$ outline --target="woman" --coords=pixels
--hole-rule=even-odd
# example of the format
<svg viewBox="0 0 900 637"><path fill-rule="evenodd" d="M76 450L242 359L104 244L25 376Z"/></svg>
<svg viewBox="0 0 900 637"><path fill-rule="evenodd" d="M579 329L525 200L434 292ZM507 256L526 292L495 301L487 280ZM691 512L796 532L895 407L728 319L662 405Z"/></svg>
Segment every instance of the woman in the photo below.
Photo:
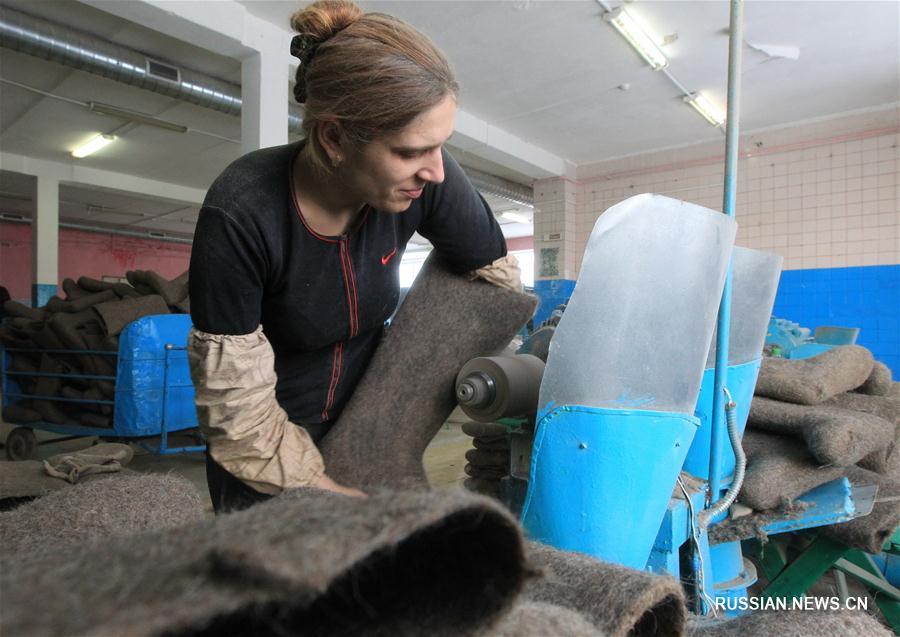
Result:
<svg viewBox="0 0 900 637"><path fill-rule="evenodd" d="M215 511L244 507L289 488L312 486L352 495L363 495L330 480L315 445L329 430L364 372L399 297L398 268L406 243L416 230L429 239L447 264L460 273L482 269L484 275L511 269L503 236L490 210L442 146L452 133L458 87L446 59L427 38L395 17L363 13L352 1L324 0L294 14L291 26L298 32L290 52L301 60L293 95L305 105L304 142L255 151L237 160L213 183L202 208L194 238L190 274L192 329L189 350L200 424L208 437L207 476Z"/></svg>

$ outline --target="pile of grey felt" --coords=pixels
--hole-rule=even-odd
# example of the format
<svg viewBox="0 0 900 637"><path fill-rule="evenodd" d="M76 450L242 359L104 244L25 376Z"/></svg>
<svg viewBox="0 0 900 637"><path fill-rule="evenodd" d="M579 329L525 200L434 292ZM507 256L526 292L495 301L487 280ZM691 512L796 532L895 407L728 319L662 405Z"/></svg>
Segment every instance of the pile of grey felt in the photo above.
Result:
<svg viewBox="0 0 900 637"><path fill-rule="evenodd" d="M468 477L464 482L464 486L471 491L494 497L500 497L502 479L509 475L510 453L510 440L507 428L503 424L478 422L465 422L461 428L464 434L472 437L473 447L465 452L466 464L463 470Z"/></svg>
<svg viewBox="0 0 900 637"><path fill-rule="evenodd" d="M893 382L889 368L875 360L869 350L860 346L850 345L834 348L812 358L795 360L778 358L763 358L744 438L744 448L748 458L747 470L739 501L764 515L792 507L797 497L823 484L845 476L855 485L878 485L876 505L869 515L825 528L825 533L856 548L877 553L900 523L900 401L900 383Z"/></svg>
<svg viewBox="0 0 900 637"><path fill-rule="evenodd" d="M112 423L112 405L83 401L108 401L114 398L115 384L111 380L67 378L67 374L116 377L116 356L101 354L77 354L79 350L118 352L118 336L130 322L149 315L189 312L188 272L170 281L152 271L135 270L126 273L127 283L102 281L83 276L76 281L67 277L62 284L65 297L53 296L44 306L35 308L13 301L3 303L5 320L0 327L0 342L7 347L26 351L10 353L9 370L21 373L59 374L63 376L15 376L23 394L51 397L55 400L24 400L2 409L5 422L26 424L42 421L58 424L79 424L91 427L110 427ZM37 350L72 350L73 354L45 353Z"/></svg>
<svg viewBox="0 0 900 637"><path fill-rule="evenodd" d="M0 586L3 599L0 633L19 636L70 635L98 636L273 635L594 636L777 634L786 636L830 634L880 636L889 634L874 618L860 613L759 614L726 623L689 620L681 585L673 578L625 568L526 541L518 522L493 500L464 491L384 490L359 499L311 489L295 490L242 511L209 518L191 484L176 475L115 475L53 493L1 515Z"/></svg>

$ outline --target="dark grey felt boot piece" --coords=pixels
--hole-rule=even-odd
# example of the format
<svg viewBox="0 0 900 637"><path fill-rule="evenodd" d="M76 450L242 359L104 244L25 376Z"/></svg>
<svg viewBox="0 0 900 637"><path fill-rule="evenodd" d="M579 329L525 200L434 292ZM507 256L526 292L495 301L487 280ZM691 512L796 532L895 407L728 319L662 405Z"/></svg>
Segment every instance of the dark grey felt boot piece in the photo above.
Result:
<svg viewBox="0 0 900 637"><path fill-rule="evenodd" d="M188 296L188 279L189 271L186 271L171 281L166 279L153 271L142 271L142 282L147 285L164 298L168 305L172 306L176 305Z"/></svg>
<svg viewBox="0 0 900 637"><path fill-rule="evenodd" d="M754 394L786 402L812 405L821 403L837 394L852 390L863 384L871 373L874 363L873 356L868 349L855 345L837 347L811 358L801 359L763 358Z"/></svg>
<svg viewBox="0 0 900 637"><path fill-rule="evenodd" d="M687 635L691 637L844 637L891 637L892 633L885 628L877 619L861 611L815 611L788 610L786 611L758 611L732 619L712 619L695 617L690 620Z"/></svg>
<svg viewBox="0 0 900 637"><path fill-rule="evenodd" d="M7 405L2 408L2 418L4 422L23 424L32 423L41 420L41 414L35 410L25 406L19 405Z"/></svg>
<svg viewBox="0 0 900 637"><path fill-rule="evenodd" d="M338 482L358 487L414 485L428 486L421 459L424 450L455 407L455 379L460 369L470 358L492 355L503 349L532 314L537 303L534 297L451 273L433 255L429 257L377 349L367 370L337 422L320 443L327 473Z"/></svg>
<svg viewBox="0 0 900 637"><path fill-rule="evenodd" d="M28 554L28 560L36 560L48 553L59 553L70 547L77 553L81 544L93 540L106 540L116 536L170 528L201 521L206 517L201 499L190 481L174 474L132 474L116 473L103 476L58 491L11 511L0 514L0 535L5 539L0 545L0 562L15 561L19 555ZM65 486L66 481L53 478Z"/></svg>
<svg viewBox="0 0 900 637"><path fill-rule="evenodd" d="M497 451L478 449L470 449L465 454L465 458L474 466L495 466L506 467L509 462L509 453L502 451Z"/></svg>
<svg viewBox="0 0 900 637"><path fill-rule="evenodd" d="M463 482L463 486L469 491L491 497L499 499L501 494L501 481L498 479L489 479L468 477Z"/></svg>
<svg viewBox="0 0 900 637"><path fill-rule="evenodd" d="M872 414L895 424L900 424L900 398L886 395L869 395L853 392L839 394L824 403L824 404Z"/></svg>
<svg viewBox="0 0 900 637"><path fill-rule="evenodd" d="M3 308L5 316L14 317L20 317L35 321L44 321L47 317L47 312L39 308L34 308L12 300L8 300L3 303Z"/></svg>
<svg viewBox="0 0 900 637"><path fill-rule="evenodd" d="M66 295L66 301L73 301L91 294L91 292L82 288L71 278L65 278L62 283L62 287Z"/></svg>
<svg viewBox="0 0 900 637"><path fill-rule="evenodd" d="M524 599L566 607L585 616L604 634L614 637L664 635L683 635L686 616L684 593L677 580L600 561L585 555L560 550L530 541L527 545L527 559L541 572L540 576L529 581L523 594Z"/></svg>
<svg viewBox="0 0 900 637"><path fill-rule="evenodd" d="M606 637L606 635L593 625L584 615L564 607L542 602L526 602L519 603L495 626L483 634L487 637Z"/></svg>
<svg viewBox="0 0 900 637"><path fill-rule="evenodd" d="M864 383L853 390L856 392L876 396L886 396L891 390L893 383L891 370L883 363L879 361L875 361L873 368L869 376Z"/></svg>
<svg viewBox="0 0 900 637"><path fill-rule="evenodd" d="M113 289L114 283L111 282L98 280L90 277L82 276L77 281L78 285L83 289L92 292L100 292Z"/></svg>
<svg viewBox="0 0 900 637"><path fill-rule="evenodd" d="M748 458L748 462L744 482L737 499L755 510L766 510L784 506L811 489L846 475L846 468L819 465L802 442L786 437L749 430L744 435L743 446Z"/></svg>
<svg viewBox="0 0 900 637"><path fill-rule="evenodd" d="M45 420L54 424L63 424L68 420L62 411L58 402L49 400L33 400L34 408L41 416ZM38 377L35 388L35 394L39 396L55 397L59 396L62 380L59 376ZM67 368L53 356L48 354L43 354L40 367L40 373L46 373L59 374L64 372Z"/></svg>
<svg viewBox="0 0 900 637"><path fill-rule="evenodd" d="M116 537L54 549L33 557L22 551L16 560L4 560L0 583L4 595L0 633L19 637L55 635L128 635L132 637L199 635L427 636L432 637L473 635L494 625L512 606L526 576L521 533L517 523L498 503L461 491L374 494L365 500L304 488L237 512L173 529ZM42 600L39 613L34 609L35 594Z"/></svg>
<svg viewBox="0 0 900 637"><path fill-rule="evenodd" d="M848 470L848 477L853 485L879 485L875 506L870 514L844 523L824 527L825 534L846 544L870 553L880 553L885 543L900 525L900 499L900 482L888 478L867 470L855 467ZM880 502L877 500L895 498L891 501Z"/></svg>
<svg viewBox="0 0 900 637"><path fill-rule="evenodd" d="M65 346L70 349L89 349L83 333L78 329L89 323L100 324L100 319L96 312L91 309L87 309L77 313L66 313L62 312L54 314L49 321L50 326Z"/></svg>
<svg viewBox="0 0 900 637"><path fill-rule="evenodd" d="M51 298L45 307L48 311L55 312L78 313L100 303L114 300L118 298L116 294L111 290L106 290L79 297L75 300L68 301L64 301L55 296Z"/></svg>
<svg viewBox="0 0 900 637"><path fill-rule="evenodd" d="M106 329L108 335L114 336L119 334L129 323L144 316L166 314L170 313L168 306L163 298L158 295L152 295L133 298L127 298L115 301L111 301L94 306L94 310L98 313Z"/></svg>
<svg viewBox="0 0 900 637"><path fill-rule="evenodd" d="M500 480L508 474L508 470L504 467L490 466L477 466L467 463L464 468L465 474L474 478L492 480Z"/></svg>
<svg viewBox="0 0 900 637"><path fill-rule="evenodd" d="M752 428L803 439L809 451L818 462L825 465L850 466L872 453L887 449L895 440L895 424L871 414L829 405L799 405L758 397L752 400L748 424Z"/></svg>
<svg viewBox="0 0 900 637"><path fill-rule="evenodd" d="M472 437L479 438L505 438L508 434L508 429L503 425L495 423L490 423L471 421L463 423L461 430L466 434Z"/></svg>

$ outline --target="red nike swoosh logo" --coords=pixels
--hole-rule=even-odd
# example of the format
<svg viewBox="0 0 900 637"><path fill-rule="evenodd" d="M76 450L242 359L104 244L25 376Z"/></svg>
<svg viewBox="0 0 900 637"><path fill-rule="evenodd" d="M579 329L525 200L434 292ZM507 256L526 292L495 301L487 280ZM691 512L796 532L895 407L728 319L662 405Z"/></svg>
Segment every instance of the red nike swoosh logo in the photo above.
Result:
<svg viewBox="0 0 900 637"><path fill-rule="evenodd" d="M387 264L396 253L398 249L394 248L390 253L386 255L381 257L381 261L382 265L387 265Z"/></svg>

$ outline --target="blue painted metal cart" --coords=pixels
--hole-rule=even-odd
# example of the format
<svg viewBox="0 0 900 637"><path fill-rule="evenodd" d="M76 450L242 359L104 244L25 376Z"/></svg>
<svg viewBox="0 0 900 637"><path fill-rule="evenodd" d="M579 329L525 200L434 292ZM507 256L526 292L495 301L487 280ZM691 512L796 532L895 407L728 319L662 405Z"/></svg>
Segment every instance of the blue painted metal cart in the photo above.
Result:
<svg viewBox="0 0 900 637"><path fill-rule="evenodd" d="M120 334L118 351L3 349L0 358L4 407L32 399L106 406L112 407L112 427L92 427L75 424L55 424L44 420L22 424L7 436L7 455L13 459L22 459L29 456L35 445L34 429L58 433L69 437L94 436L110 439L132 439L153 453L168 454L204 451L205 445L168 447L169 433L197 428L197 419L194 404L194 391L189 372L186 343L191 324L189 314L169 314L143 317L129 324ZM9 367L10 354L27 351L63 355L84 355L116 357L116 376L12 371ZM85 381L103 381L115 383L114 400L94 400L27 394L21 391L17 377L54 376ZM157 437L159 442L151 445L148 439Z"/></svg>

